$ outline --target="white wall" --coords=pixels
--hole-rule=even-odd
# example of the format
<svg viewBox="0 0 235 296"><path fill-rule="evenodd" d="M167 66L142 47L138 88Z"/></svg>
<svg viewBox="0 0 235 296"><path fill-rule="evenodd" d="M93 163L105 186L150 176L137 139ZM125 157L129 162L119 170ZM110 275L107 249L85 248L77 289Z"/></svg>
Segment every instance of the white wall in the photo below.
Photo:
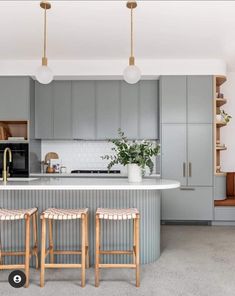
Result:
<svg viewBox="0 0 235 296"><path fill-rule="evenodd" d="M227 147L227 151L221 152L221 163L222 171L228 172L229 171L235 171L235 72L229 72L231 73L227 73L227 81L223 86L222 91L224 95L227 100L227 104L226 104L222 107L227 113L233 117L230 122L227 126L222 128L221 133L221 142L225 144Z"/></svg>

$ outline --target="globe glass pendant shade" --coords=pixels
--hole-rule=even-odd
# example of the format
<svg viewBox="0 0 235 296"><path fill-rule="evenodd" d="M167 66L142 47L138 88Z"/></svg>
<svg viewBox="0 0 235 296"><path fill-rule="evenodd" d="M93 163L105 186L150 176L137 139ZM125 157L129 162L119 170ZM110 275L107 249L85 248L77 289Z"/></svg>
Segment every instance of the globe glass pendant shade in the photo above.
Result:
<svg viewBox="0 0 235 296"><path fill-rule="evenodd" d="M123 73L124 79L127 83L132 84L134 84L138 82L141 78L141 73L140 69L136 66L135 65L131 65L127 67L126 67Z"/></svg>
<svg viewBox="0 0 235 296"><path fill-rule="evenodd" d="M53 79L53 75L52 70L47 66L44 65L40 66L37 70L36 74L36 78L40 83L45 84L49 84Z"/></svg>

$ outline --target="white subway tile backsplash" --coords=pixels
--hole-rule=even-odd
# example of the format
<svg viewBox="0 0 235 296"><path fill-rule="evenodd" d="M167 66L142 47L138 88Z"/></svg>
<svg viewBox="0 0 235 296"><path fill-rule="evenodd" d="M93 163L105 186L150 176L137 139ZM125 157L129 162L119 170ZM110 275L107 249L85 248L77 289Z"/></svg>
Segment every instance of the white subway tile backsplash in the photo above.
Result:
<svg viewBox="0 0 235 296"><path fill-rule="evenodd" d="M113 144L107 141L50 141L42 140L41 145L41 159L44 160L45 156L48 152L56 152L59 156L61 165L67 166L67 171L70 172L71 170L82 169L107 169L108 162L100 157L106 154L112 154L112 150ZM126 174L127 168L120 165L115 165L112 169L120 169L123 174ZM154 168L154 173L156 173L156 165ZM148 173L148 171L145 172Z"/></svg>

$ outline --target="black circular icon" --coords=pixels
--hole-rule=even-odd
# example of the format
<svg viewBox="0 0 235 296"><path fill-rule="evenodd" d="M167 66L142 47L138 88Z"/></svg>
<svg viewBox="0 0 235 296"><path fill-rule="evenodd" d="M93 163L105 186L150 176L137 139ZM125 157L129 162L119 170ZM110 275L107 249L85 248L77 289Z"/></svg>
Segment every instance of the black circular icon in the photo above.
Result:
<svg viewBox="0 0 235 296"><path fill-rule="evenodd" d="M15 288L20 288L24 286L26 282L26 277L25 273L19 270L14 270L16 271L11 272L8 278L8 281L11 286Z"/></svg>

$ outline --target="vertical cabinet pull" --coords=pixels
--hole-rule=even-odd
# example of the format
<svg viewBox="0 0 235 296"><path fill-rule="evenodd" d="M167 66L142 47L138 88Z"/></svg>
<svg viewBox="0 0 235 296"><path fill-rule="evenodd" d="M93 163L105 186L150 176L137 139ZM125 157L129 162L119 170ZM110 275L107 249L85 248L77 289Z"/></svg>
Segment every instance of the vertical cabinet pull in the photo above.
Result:
<svg viewBox="0 0 235 296"><path fill-rule="evenodd" d="M186 163L184 161L183 166L183 177L186 177Z"/></svg>
<svg viewBox="0 0 235 296"><path fill-rule="evenodd" d="M190 161L188 166L190 167L188 167L189 171L189 177L192 177L192 163Z"/></svg>

